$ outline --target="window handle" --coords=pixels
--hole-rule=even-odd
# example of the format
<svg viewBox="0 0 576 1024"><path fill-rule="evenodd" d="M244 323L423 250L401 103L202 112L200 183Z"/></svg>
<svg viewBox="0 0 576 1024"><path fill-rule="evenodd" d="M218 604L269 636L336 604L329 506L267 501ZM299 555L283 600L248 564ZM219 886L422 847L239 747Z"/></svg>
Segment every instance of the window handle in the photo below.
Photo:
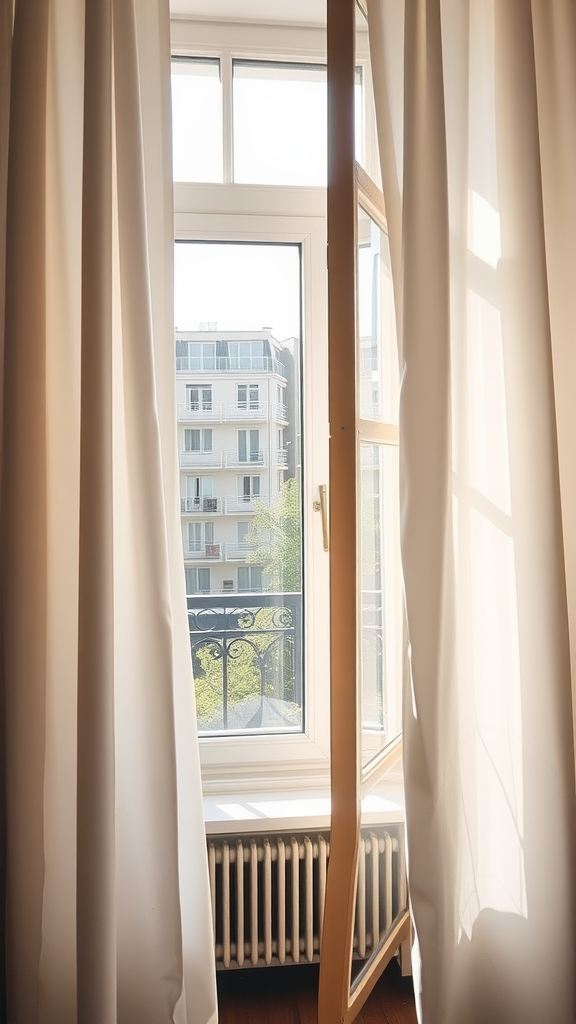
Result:
<svg viewBox="0 0 576 1024"><path fill-rule="evenodd" d="M313 507L315 511L320 511L322 518L323 546L324 551L329 551L329 535L328 512L328 508L327 485L321 484L319 487L319 494L320 500L313 503Z"/></svg>

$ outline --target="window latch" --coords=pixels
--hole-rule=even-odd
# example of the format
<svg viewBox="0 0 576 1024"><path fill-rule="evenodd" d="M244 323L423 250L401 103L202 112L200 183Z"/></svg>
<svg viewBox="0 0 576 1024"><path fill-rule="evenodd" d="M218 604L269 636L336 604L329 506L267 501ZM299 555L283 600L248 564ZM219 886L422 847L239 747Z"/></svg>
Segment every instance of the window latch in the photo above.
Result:
<svg viewBox="0 0 576 1024"><path fill-rule="evenodd" d="M320 500L313 502L314 511L318 511L321 512L322 520L323 546L324 551L329 551L329 534L327 485L323 484L319 486L319 494Z"/></svg>

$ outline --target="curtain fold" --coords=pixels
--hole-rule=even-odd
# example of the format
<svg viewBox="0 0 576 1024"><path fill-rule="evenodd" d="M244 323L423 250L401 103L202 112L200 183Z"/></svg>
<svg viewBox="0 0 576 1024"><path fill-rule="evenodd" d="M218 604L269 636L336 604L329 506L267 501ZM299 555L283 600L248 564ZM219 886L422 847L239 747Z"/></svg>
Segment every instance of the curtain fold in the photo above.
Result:
<svg viewBox="0 0 576 1024"><path fill-rule="evenodd" d="M12 27L12 3L2 0L2 52L10 58L0 77L0 154L2 254L6 245L2 435L2 618L7 837L6 850L7 1018L13 1022L203 1024L216 1020L215 975L194 701L180 545L173 363L173 237L169 137L169 6L161 0L16 0Z"/></svg>
<svg viewBox="0 0 576 1024"><path fill-rule="evenodd" d="M402 383L400 420L402 548L411 666L404 708L406 809L410 889L416 937L415 962L420 1018L425 1024L568 1022L574 1019L575 900L574 895L575 813L570 641L576 634L574 567L576 513L571 455L576 429L572 388L574 361L576 218L573 183L576 178L576 37L571 0L413 0L368 0L379 140L399 314Z"/></svg>

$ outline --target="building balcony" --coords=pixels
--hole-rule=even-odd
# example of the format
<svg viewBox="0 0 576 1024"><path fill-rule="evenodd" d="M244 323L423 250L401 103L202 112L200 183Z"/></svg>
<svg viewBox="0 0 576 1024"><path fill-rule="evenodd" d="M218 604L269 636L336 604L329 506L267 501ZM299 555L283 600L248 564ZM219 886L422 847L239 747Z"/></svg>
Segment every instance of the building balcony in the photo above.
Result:
<svg viewBox="0 0 576 1024"><path fill-rule="evenodd" d="M273 357L259 355L257 356L176 356L176 373L211 373L248 372L252 374L256 372L263 373L274 373L286 379L286 371L282 362Z"/></svg>
<svg viewBox="0 0 576 1024"><path fill-rule="evenodd" d="M285 469L288 465L288 454L286 449L262 449L240 452L236 449L216 449L209 451L180 451L180 468L212 469L217 468L247 468L271 466Z"/></svg>
<svg viewBox="0 0 576 1024"><path fill-rule="evenodd" d="M236 449L230 449L225 451L225 465L228 467L237 467L258 466L262 467L268 465L268 449L249 450L245 452L240 452Z"/></svg>
<svg viewBox="0 0 576 1024"><path fill-rule="evenodd" d="M239 543L226 543L226 561L245 561L248 555L255 550L255 545L247 542L243 542Z"/></svg>
<svg viewBox="0 0 576 1024"><path fill-rule="evenodd" d="M222 402L218 403L182 403L178 405L178 418L180 422L212 423L217 422L258 422L270 420L279 423L287 423L287 408L282 403L252 402L247 401L246 403Z"/></svg>
<svg viewBox="0 0 576 1024"><path fill-rule="evenodd" d="M181 497L180 502L181 515L243 515L255 512L259 505L269 505L271 497L267 494L261 494L256 496L217 496Z"/></svg>
<svg viewBox="0 0 576 1024"><path fill-rule="evenodd" d="M200 469L215 468L221 468L225 465L224 458L224 452L220 449L215 449L210 451L186 451L180 452L180 466L184 468L196 468Z"/></svg>
<svg viewBox="0 0 576 1024"><path fill-rule="evenodd" d="M239 515L254 512L259 504L269 505L270 501L269 494L261 494L256 496L253 495L249 496L226 497L224 500L224 506L225 514L232 514Z"/></svg>
<svg viewBox="0 0 576 1024"><path fill-rule="evenodd" d="M206 496L192 497L181 498L181 514L222 514L224 510L224 499L220 497Z"/></svg>
<svg viewBox="0 0 576 1024"><path fill-rule="evenodd" d="M225 545L221 543L212 543L208 544L200 542L184 542L183 547L184 560L187 562L192 561L225 561Z"/></svg>

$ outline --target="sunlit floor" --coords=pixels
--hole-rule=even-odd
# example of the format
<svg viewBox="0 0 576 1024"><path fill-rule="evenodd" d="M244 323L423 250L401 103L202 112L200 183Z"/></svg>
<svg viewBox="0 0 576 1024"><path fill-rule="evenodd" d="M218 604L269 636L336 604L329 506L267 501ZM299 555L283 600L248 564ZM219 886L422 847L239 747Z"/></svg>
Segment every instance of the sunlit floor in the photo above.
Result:
<svg viewBox="0 0 576 1024"><path fill-rule="evenodd" d="M219 1008L220 1024L317 1024L317 1003L318 965L308 965L223 971L218 973ZM411 978L401 978L398 965L394 960L382 976L357 1018L358 1024L417 1024Z"/></svg>

